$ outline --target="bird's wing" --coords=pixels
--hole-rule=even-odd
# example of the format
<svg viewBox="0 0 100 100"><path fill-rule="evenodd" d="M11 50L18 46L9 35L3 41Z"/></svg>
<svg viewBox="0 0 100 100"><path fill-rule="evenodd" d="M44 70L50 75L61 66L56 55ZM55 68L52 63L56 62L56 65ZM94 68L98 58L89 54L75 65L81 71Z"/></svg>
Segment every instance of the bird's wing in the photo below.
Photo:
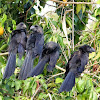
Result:
<svg viewBox="0 0 100 100"><path fill-rule="evenodd" d="M49 65L48 64L47 69L49 72L52 71L55 66L56 63L58 58L59 58L59 50L57 50L57 51L50 54L50 58Z"/></svg>
<svg viewBox="0 0 100 100"><path fill-rule="evenodd" d="M35 47L36 38L35 34L33 34L31 33L27 41L26 48L26 50L33 50Z"/></svg>
<svg viewBox="0 0 100 100"><path fill-rule="evenodd" d="M86 53L84 54L82 54L81 59L81 67L80 65L77 69L78 73L82 73L84 70L85 65L88 63L88 54Z"/></svg>
<svg viewBox="0 0 100 100"><path fill-rule="evenodd" d="M42 53L43 49L44 42L44 38L43 34L37 34L35 45L34 52L36 55L40 55Z"/></svg>
<svg viewBox="0 0 100 100"><path fill-rule="evenodd" d="M81 56L79 52L77 52L79 51L75 52L69 62L69 68L78 68L76 67L80 66L81 62L80 57Z"/></svg>

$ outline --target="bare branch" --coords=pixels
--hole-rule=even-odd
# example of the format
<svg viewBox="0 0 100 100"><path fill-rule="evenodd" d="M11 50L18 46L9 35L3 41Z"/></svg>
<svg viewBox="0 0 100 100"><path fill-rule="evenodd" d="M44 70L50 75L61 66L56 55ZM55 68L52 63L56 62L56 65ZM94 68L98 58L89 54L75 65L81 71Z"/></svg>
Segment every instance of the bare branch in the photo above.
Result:
<svg viewBox="0 0 100 100"><path fill-rule="evenodd" d="M9 52L4 52L6 53L0 53L0 56L4 56L9 54Z"/></svg>
<svg viewBox="0 0 100 100"><path fill-rule="evenodd" d="M73 7L72 16L72 42L73 52L74 50L74 5L73 3ZM74 0L73 1L74 3Z"/></svg>
<svg viewBox="0 0 100 100"><path fill-rule="evenodd" d="M64 4L97 4L94 2L65 2L61 1L51 0L51 1Z"/></svg>

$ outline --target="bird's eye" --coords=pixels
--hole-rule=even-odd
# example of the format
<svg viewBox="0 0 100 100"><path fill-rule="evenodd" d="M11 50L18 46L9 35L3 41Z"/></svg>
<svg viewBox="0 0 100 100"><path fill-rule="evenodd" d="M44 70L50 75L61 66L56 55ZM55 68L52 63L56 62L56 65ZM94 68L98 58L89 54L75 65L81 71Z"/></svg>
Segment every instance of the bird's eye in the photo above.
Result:
<svg viewBox="0 0 100 100"><path fill-rule="evenodd" d="M36 24L35 27L38 27Z"/></svg>
<svg viewBox="0 0 100 100"><path fill-rule="evenodd" d="M23 26L23 23L22 23L19 25Z"/></svg>

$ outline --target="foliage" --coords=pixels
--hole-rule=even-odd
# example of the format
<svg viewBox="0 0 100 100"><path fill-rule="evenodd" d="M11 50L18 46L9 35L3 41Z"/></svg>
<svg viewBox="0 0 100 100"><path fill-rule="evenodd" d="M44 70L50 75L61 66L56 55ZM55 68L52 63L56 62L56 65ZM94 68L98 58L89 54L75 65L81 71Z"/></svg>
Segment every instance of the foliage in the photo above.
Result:
<svg viewBox="0 0 100 100"><path fill-rule="evenodd" d="M14 73L9 79L3 80L2 78L4 69L6 65L7 61L7 55L4 55L0 56L0 100L13 100L13 99L17 100L21 99L22 100L31 100L31 98L34 98L34 100L42 100L44 99L49 100L49 98L52 98L52 100L77 100L97 100L98 96L100 92L100 73L99 75L100 69L99 70L100 64L100 16L100 8L96 8L96 7L92 8L92 5L88 5L78 4L80 5L75 5L75 11L74 17L75 27L74 31L75 38L74 42L75 46L75 51L80 46L84 44L89 44L93 46L96 50L96 54L90 54L90 60L86 68L86 69L81 76L82 77L76 78L76 83L72 90L69 92L63 92L59 94L58 95L58 91L63 81L64 74L59 75L55 75L61 73L61 70L54 68L53 72L47 72L46 68L45 68L43 73L40 75L36 77L32 77L27 79L28 80L19 80L18 77L19 72L20 68L22 65L25 57L23 57L20 61L18 57L17 58L16 65L17 65L16 69ZM72 9L72 4L70 4L65 7L61 7L54 12L50 13L49 11L46 15L40 16L39 14L44 6L46 1L47 0L39 0L42 2L35 2L34 4L34 0L1 0L0 3L0 24L4 29L4 35L0 36L0 54L7 52L10 38L10 34L12 30L16 29L16 24L17 24L22 21L27 25L27 30L29 29L30 25L34 24L32 25L38 24L43 27L45 39L45 43L50 41L54 41L60 44L61 48L60 52L60 56L57 62L57 65L65 69L65 66L67 62L66 59L68 59L73 51L72 50L72 34L71 36L72 29L72 12L68 12L66 15L66 23L68 38L70 45L66 42L66 37L63 31L62 24L62 18L65 12L65 10ZM88 14L90 10L92 12L91 16L97 20L95 21L94 21L92 25L92 29L87 28L86 25L88 22L89 18ZM90 0L74 0L77 2L90 2ZM38 57L35 61L35 66L38 62ZM34 9L36 5L38 10ZM99 4L100 0L98 0L97 4L98 2ZM58 3L56 9L59 5ZM39 82L39 87L38 85Z"/></svg>

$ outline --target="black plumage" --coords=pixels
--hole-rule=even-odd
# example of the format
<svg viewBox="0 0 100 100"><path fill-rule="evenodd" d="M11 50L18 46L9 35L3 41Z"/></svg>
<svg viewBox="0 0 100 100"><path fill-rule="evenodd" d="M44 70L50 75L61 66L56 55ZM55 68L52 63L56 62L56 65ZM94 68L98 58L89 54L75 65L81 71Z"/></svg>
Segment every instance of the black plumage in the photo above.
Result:
<svg viewBox="0 0 100 100"><path fill-rule="evenodd" d="M42 54L43 47L44 43L44 39L43 30L40 26L36 25L35 26L31 26L30 29L31 31L32 29L32 32L29 37L27 41L26 47L27 53L25 59L25 60L22 67L19 75L19 79L24 80L25 80L27 75L33 68L33 64L35 57Z"/></svg>
<svg viewBox="0 0 100 100"><path fill-rule="evenodd" d="M20 22L17 26L16 30L12 31L11 38L9 46L9 55L7 64L3 74L3 79L8 78L14 73L16 66L16 57L17 51L20 59L21 59L24 53L25 52L27 39L26 34L26 25L22 22Z"/></svg>
<svg viewBox="0 0 100 100"><path fill-rule="evenodd" d="M59 90L59 94L60 93L64 91L68 91L67 92L71 90L75 84L75 77L79 76L84 70L85 65L87 64L89 59L88 60L89 54L90 53L95 52L95 49L91 47L88 45L84 45L80 47L78 51L74 52L71 56L71 57L68 62L66 66L65 80L64 81L61 86Z"/></svg>
<svg viewBox="0 0 100 100"><path fill-rule="evenodd" d="M36 76L42 73L45 65L47 63L49 63L47 67L47 69L49 72L52 71L55 66L56 63L58 58L59 58L59 48L60 48L58 44L54 42L48 42L48 43L44 45L42 54L39 62L35 68L31 70L29 74L28 73L27 77L31 77Z"/></svg>

